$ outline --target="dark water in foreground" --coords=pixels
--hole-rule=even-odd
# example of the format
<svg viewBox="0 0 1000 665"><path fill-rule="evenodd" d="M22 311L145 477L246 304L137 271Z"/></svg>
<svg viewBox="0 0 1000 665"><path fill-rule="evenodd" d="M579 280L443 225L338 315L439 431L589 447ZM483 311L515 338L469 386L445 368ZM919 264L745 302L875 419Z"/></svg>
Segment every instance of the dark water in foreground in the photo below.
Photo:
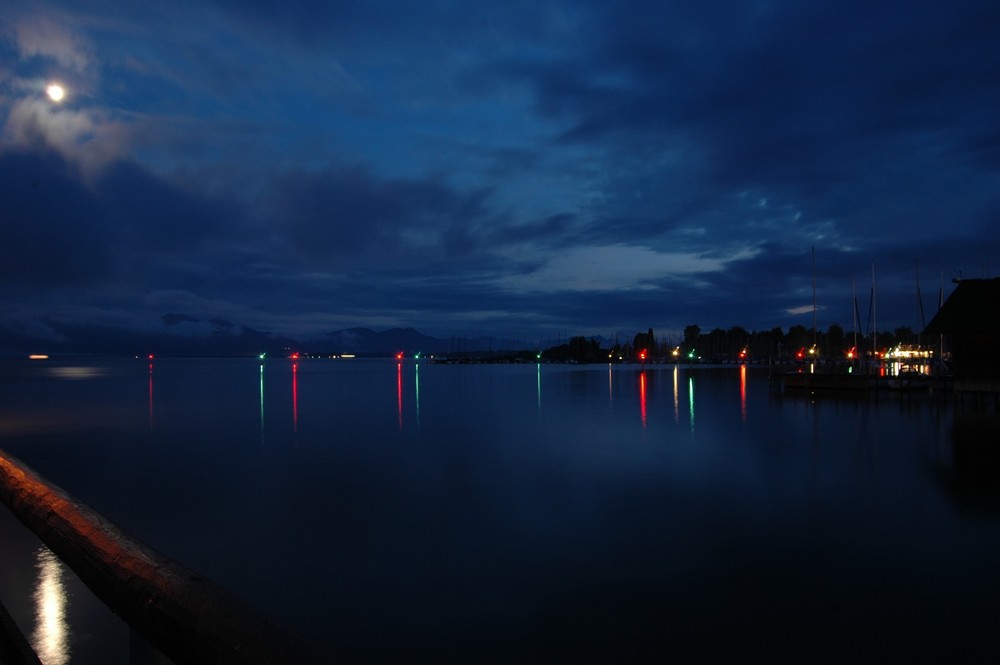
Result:
<svg viewBox="0 0 1000 665"><path fill-rule="evenodd" d="M992 423L926 398L885 395L876 400L773 395L764 369L655 366L456 366L353 360L266 360L164 360L9 363L0 364L0 447L155 548L220 583L303 634L331 645L350 662L733 662L877 662L945 658L969 661L989 648L1000 607L1000 514L991 484L997 457L980 441L956 440L954 422ZM46 664L127 662L130 633L4 509L0 515L0 598L48 658ZM46 615L35 597L47 594L62 611Z"/></svg>

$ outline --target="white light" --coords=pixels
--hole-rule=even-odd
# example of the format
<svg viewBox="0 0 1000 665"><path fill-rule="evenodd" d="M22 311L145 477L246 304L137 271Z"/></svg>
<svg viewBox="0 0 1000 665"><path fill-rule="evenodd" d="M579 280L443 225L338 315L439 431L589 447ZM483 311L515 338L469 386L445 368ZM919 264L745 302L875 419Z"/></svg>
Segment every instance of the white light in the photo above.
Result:
<svg viewBox="0 0 1000 665"><path fill-rule="evenodd" d="M41 660L48 665L65 665L70 662L69 629L65 614L67 602L67 596L62 577L62 564L48 548L42 547L36 552L37 566L39 574L34 596L36 606L35 629L32 639L32 645Z"/></svg>
<svg viewBox="0 0 1000 665"><path fill-rule="evenodd" d="M61 102L65 96L65 89L61 86L57 84L49 84L46 89L46 93L53 102Z"/></svg>

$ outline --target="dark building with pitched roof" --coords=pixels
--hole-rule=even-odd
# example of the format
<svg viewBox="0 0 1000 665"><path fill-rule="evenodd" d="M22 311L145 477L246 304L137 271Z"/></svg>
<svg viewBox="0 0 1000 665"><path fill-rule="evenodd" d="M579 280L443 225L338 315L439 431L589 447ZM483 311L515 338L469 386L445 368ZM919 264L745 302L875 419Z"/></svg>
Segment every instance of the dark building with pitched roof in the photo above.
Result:
<svg viewBox="0 0 1000 665"><path fill-rule="evenodd" d="M957 384L964 381L991 383L1000 383L1000 278L988 279L965 279L958 281L957 287L928 325L924 335L932 336L944 335L946 345L951 353L951 370Z"/></svg>

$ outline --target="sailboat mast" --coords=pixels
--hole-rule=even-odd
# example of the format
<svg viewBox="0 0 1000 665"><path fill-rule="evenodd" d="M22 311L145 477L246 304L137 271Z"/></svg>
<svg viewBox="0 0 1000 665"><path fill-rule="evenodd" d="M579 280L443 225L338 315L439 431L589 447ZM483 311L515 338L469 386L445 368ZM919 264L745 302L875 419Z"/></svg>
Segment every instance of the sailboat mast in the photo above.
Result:
<svg viewBox="0 0 1000 665"><path fill-rule="evenodd" d="M876 277L874 261L872 263L872 333L873 355L877 360L877 334L876 311Z"/></svg>
<svg viewBox="0 0 1000 665"><path fill-rule="evenodd" d="M856 276L852 274L852 297L853 319L853 347L856 354L857 352L857 343L858 329L860 324L856 291Z"/></svg>
<svg viewBox="0 0 1000 665"><path fill-rule="evenodd" d="M812 280L813 302L813 350L815 351L817 339L817 313L816 290L816 274L815 249L813 245L812 250Z"/></svg>
<svg viewBox="0 0 1000 665"><path fill-rule="evenodd" d="M944 368L944 335L943 332L939 334L939 348L938 365L943 374ZM943 271L941 271L940 276L938 311L939 314L943 306L943 283L944 285L943 276Z"/></svg>
<svg viewBox="0 0 1000 665"><path fill-rule="evenodd" d="M919 342L919 337L922 335L926 325L922 296L920 286L919 261L915 261L916 290L920 320L920 331L918 334L918 344Z"/></svg>

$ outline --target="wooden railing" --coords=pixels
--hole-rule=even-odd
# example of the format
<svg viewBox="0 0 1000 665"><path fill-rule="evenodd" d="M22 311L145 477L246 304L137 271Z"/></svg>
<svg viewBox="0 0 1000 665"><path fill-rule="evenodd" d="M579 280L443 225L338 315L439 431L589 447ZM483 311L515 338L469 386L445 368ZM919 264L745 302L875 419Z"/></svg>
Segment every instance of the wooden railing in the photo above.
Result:
<svg viewBox="0 0 1000 665"><path fill-rule="evenodd" d="M44 481L28 467L0 450L0 500L58 556L109 608L149 642L178 665L207 663L223 665L265 665L334 662L330 655L259 614L228 591L149 548L55 486Z"/></svg>

